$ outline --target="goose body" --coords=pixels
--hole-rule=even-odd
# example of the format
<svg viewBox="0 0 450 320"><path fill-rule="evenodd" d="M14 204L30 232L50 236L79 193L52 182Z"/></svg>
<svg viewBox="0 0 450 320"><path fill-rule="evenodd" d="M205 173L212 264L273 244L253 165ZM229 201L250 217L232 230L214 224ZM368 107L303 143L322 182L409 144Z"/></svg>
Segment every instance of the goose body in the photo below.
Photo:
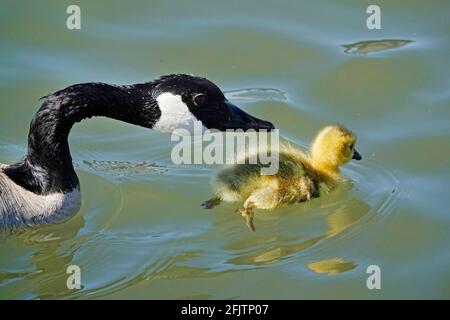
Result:
<svg viewBox="0 0 450 320"><path fill-rule="evenodd" d="M215 181L215 196L203 204L205 208L209 209L217 205L222 201L229 202L244 202L244 207L239 211L246 220L247 226L254 232L253 218L254 214L252 210L256 208L269 210L293 203L307 201L314 197L318 197L331 191L341 179L339 167L353 159L360 160L362 156L355 150L356 137L352 132L340 125L334 125L323 128L313 141L310 152L306 154L295 148L288 146L280 146L279 155L279 171L273 175L261 175L261 169L266 165L260 164L238 164L224 169L217 174Z"/></svg>
<svg viewBox="0 0 450 320"><path fill-rule="evenodd" d="M12 230L19 228L22 226L28 226L58 222L63 221L70 217L75 213L79 211L81 204L81 195L79 187L67 192L55 192L44 195L37 194L27 190L19 185L12 182L10 178L4 174L2 167L7 167L0 164L0 213L0 226L5 229Z"/></svg>
<svg viewBox="0 0 450 320"><path fill-rule="evenodd" d="M272 130L273 126L270 122L258 119L246 113L228 101L218 87L207 79L188 75L179 74L164 76L151 82L122 86L111 85L102 83L88 83L74 85L44 97L43 103L31 121L28 139L28 151L23 159L17 163L9 165L0 164L0 229L16 229L22 227L63 221L72 216L79 210L81 203L80 185L74 169L68 143L68 135L74 124L84 119L99 116L103 116L136 125L165 132L172 132L178 128L194 129L193 124L199 122L204 128L221 130L234 129Z"/></svg>

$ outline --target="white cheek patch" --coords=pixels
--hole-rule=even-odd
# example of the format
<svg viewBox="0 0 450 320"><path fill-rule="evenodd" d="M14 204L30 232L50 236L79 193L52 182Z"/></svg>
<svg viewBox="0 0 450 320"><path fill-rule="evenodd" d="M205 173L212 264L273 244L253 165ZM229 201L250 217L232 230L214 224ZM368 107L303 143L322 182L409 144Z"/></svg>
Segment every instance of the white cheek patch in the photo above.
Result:
<svg viewBox="0 0 450 320"><path fill-rule="evenodd" d="M162 132L174 133L175 129L185 129L190 132L194 132L194 127L201 125L206 131L206 129L202 124L190 111L187 105L182 100L181 96L167 92L159 95L156 100L157 100L158 106L161 112L161 115L159 119L155 124L153 128Z"/></svg>

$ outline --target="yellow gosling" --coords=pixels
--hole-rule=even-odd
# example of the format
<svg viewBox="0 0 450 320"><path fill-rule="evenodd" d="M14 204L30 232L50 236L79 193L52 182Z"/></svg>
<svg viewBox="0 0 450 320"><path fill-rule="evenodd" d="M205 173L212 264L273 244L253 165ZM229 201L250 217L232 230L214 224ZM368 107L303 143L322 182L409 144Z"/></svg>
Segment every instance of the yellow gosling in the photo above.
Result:
<svg viewBox="0 0 450 320"><path fill-rule="evenodd" d="M215 180L215 196L202 204L205 208L209 209L223 202L244 202L244 207L238 211L245 219L247 225L251 230L256 231L253 222L254 214L253 209L274 209L286 204L307 201L314 197L318 197L329 192L334 188L341 178L339 167L352 159L361 160L361 156L355 149L356 135L341 125L331 125L322 129L315 138L311 146L309 154L304 154L300 150L287 146L280 146L279 159L279 171L273 175L260 175L262 164L240 164L225 168L218 173Z"/></svg>

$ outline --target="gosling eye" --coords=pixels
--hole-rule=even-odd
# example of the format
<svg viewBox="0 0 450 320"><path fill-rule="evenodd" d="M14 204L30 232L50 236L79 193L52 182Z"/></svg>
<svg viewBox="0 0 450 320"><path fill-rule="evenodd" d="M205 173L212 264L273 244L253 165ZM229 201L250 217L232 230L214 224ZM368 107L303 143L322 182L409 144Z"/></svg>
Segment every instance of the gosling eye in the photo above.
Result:
<svg viewBox="0 0 450 320"><path fill-rule="evenodd" d="M353 150L354 146L354 144L352 144L349 146L350 150Z"/></svg>
<svg viewBox="0 0 450 320"><path fill-rule="evenodd" d="M202 93L201 93L194 95L193 100L194 104L198 107L205 106L207 104L207 100L208 100L206 95Z"/></svg>

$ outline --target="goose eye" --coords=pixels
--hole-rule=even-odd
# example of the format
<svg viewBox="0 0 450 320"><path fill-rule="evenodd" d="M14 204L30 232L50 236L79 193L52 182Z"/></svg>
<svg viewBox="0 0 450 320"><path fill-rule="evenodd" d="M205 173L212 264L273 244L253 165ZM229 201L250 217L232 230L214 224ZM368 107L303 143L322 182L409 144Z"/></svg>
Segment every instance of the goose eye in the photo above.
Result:
<svg viewBox="0 0 450 320"><path fill-rule="evenodd" d="M202 106L206 105L207 101L207 96L204 94L198 94L194 96L193 101L196 106Z"/></svg>
<svg viewBox="0 0 450 320"><path fill-rule="evenodd" d="M351 150L352 150L354 146L352 143L349 147L350 149Z"/></svg>

